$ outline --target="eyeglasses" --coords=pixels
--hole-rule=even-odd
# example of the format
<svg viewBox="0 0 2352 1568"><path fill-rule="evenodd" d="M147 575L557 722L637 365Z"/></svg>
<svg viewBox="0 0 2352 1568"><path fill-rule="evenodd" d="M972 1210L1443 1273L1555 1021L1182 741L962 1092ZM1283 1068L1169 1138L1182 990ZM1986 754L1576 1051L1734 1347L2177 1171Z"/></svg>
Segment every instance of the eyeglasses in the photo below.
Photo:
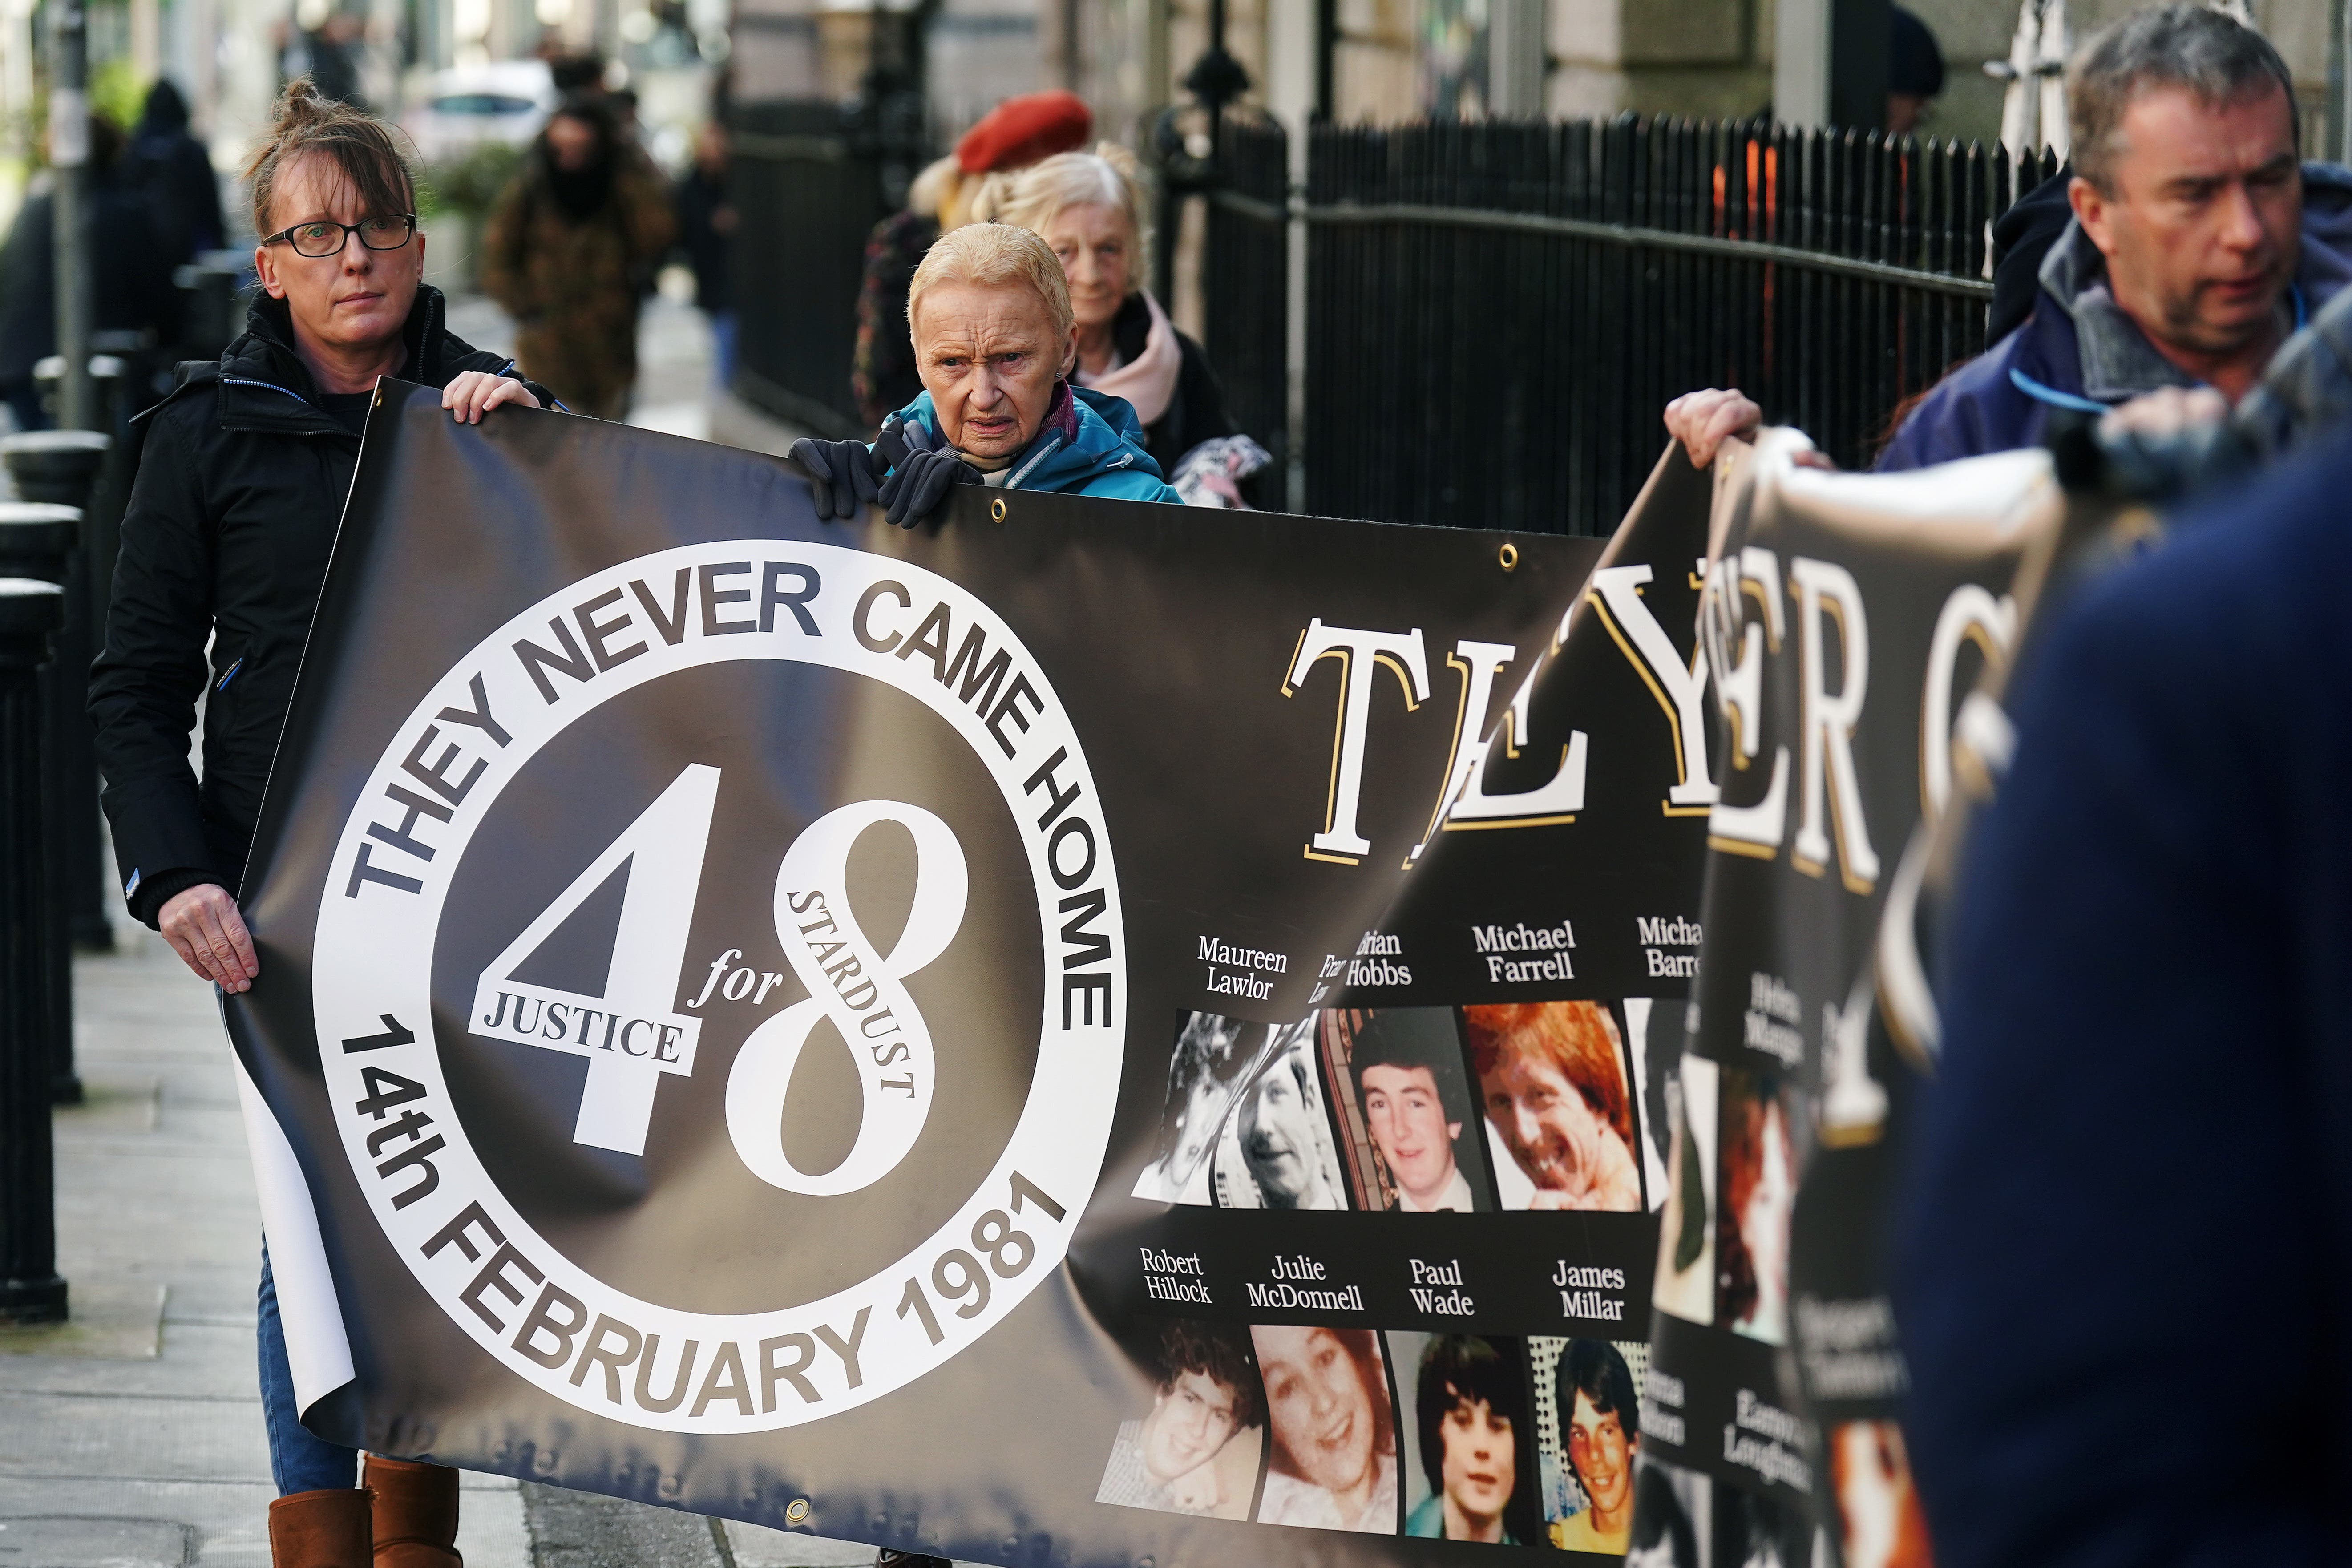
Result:
<svg viewBox="0 0 2352 1568"><path fill-rule="evenodd" d="M335 257L344 249L349 235L357 232L364 247L379 251L396 250L405 246L415 232L416 217L411 214L372 217L354 226L324 220L298 225L265 239L264 244L289 242L299 256L313 258Z"/></svg>

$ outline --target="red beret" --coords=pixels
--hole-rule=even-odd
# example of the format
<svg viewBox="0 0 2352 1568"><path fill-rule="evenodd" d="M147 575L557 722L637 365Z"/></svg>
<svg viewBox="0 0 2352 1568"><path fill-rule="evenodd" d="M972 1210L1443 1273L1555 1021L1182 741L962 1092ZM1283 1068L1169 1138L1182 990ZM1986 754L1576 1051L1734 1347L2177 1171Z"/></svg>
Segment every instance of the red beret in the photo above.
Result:
<svg viewBox="0 0 2352 1568"><path fill-rule="evenodd" d="M1092 116L1085 101L1067 90L1055 89L1007 99L973 125L958 142L955 153L961 170L973 174L1024 167L1055 154L1076 150L1085 145L1092 131Z"/></svg>

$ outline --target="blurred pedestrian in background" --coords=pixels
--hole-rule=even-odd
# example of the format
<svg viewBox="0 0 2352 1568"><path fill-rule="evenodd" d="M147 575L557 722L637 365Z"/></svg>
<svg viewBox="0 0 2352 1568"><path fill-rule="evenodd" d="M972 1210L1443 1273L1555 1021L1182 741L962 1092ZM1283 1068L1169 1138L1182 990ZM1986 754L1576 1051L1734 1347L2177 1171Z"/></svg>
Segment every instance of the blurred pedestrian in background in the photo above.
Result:
<svg viewBox="0 0 2352 1568"><path fill-rule="evenodd" d="M278 40L278 56L281 84L308 77L312 89L322 98L364 109L361 89L359 53L364 43L364 22L359 16L344 11L328 16L316 28L305 29L281 21L273 28Z"/></svg>
<svg viewBox="0 0 2352 1568"><path fill-rule="evenodd" d="M89 116L85 218L90 269L91 322L96 331L152 331L162 342L175 342L183 321L184 302L172 279L173 262L141 195L121 178L121 134L104 116ZM39 406L32 375L38 362L57 352L52 190L38 188L24 204L0 253L0 391L22 429L47 428L52 421Z"/></svg>
<svg viewBox="0 0 2352 1568"><path fill-rule="evenodd" d="M175 267L192 260L197 252L222 247L226 239L218 183L206 148L189 132L189 112L184 97L169 79L158 79L151 89L123 162L123 183L143 196L168 265Z"/></svg>
<svg viewBox="0 0 2352 1568"><path fill-rule="evenodd" d="M617 146L625 163L632 163L667 191L669 182L653 148L652 139L640 118L640 98L635 88L623 87L601 93L602 100L614 119Z"/></svg>
<svg viewBox="0 0 2352 1568"><path fill-rule="evenodd" d="M644 158L625 155L610 111L595 99L574 95L556 110L489 216L480 260L483 289L516 320L518 359L526 375L549 386L571 410L613 420L625 416L636 374L636 317L640 292L673 241L674 223L667 201Z"/></svg>
<svg viewBox="0 0 2352 1568"><path fill-rule="evenodd" d="M706 315L712 334L715 384L722 388L731 385L735 357L736 317L730 294L729 257L730 239L739 225L739 214L727 196L729 142L725 127L715 120L706 122L696 137L694 162L676 190L677 238L695 278L696 304Z"/></svg>
<svg viewBox="0 0 2352 1568"><path fill-rule="evenodd" d="M604 93L604 100L614 120L616 132L622 145L644 150L644 130L640 118L640 97L634 88L623 87Z"/></svg>
<svg viewBox="0 0 2352 1568"><path fill-rule="evenodd" d="M1236 435L1221 387L1201 345L1173 327L1161 306L1144 288L1152 238L1144 191L1133 153L1107 141L1091 152L1057 154L981 192L972 208L975 220L1010 223L1039 234L1061 260L1076 325L1077 362L1072 378L1076 384L1127 400L1144 429L1146 448L1180 491L1185 460L1204 443ZM1224 487L1236 505L1240 497L1228 482Z"/></svg>
<svg viewBox="0 0 2352 1568"><path fill-rule="evenodd" d="M1901 5L1891 6L1892 36L1885 130L1889 136L1914 135L1924 128L1934 100L1943 91L1946 76L1945 61L1935 34L1919 16Z"/></svg>
<svg viewBox="0 0 2352 1568"><path fill-rule="evenodd" d="M573 54L564 47L560 37L551 31L543 37L540 55L549 63L551 81L556 92L568 97L577 94L602 94L606 64L602 57L593 54Z"/></svg>
<svg viewBox="0 0 2352 1568"><path fill-rule="evenodd" d="M857 332L852 375L852 394L866 424L874 426L922 391L907 317L908 293L917 267L940 235L971 221L973 201L987 178L1020 170L1050 156L1083 147L1092 132L1092 113L1076 95L1059 89L1010 98L972 125L950 153L928 166L909 185L907 208L879 222L869 237L857 307Z"/></svg>

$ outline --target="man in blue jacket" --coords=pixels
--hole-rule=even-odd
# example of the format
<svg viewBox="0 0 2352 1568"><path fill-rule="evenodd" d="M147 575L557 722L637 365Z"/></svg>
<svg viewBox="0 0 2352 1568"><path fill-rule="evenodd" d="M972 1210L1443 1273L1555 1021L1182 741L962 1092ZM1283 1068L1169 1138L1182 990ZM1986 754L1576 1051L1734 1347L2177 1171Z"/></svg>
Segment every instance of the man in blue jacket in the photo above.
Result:
<svg viewBox="0 0 2352 1568"><path fill-rule="evenodd" d="M908 309L923 393L887 421L878 442L801 440L788 454L810 472L820 516L852 518L870 500L883 505L891 522L911 528L934 512L956 484L1057 491L1181 504L1144 447L1142 428L1126 401L1076 386L1066 377L1076 353L1074 317L1060 261L1042 238L1024 228L984 223L953 230L935 242L914 275Z"/></svg>
<svg viewBox="0 0 2352 1568"><path fill-rule="evenodd" d="M2132 14L2094 37L2069 68L2069 108L2075 174L2066 186L2073 219L2042 263L2033 310L2022 326L1944 379L1915 408L1876 461L1881 469L1906 468L2039 444L2053 407L2099 412L2163 388L2209 385L2234 403L2256 384L2278 348L2352 278L2352 172L2325 163L2298 164L2299 121L2289 70L2260 34L2203 6L2181 5ZM1703 467L1724 437L1755 427L1761 410L1736 390L1709 390L1680 397L1667 409L1667 426Z"/></svg>
<svg viewBox="0 0 2352 1568"><path fill-rule="evenodd" d="M1973 826L1952 913L1939 1079L1927 1098L1897 1268L1896 1305L1913 1380L1906 1433L1940 1567L2341 1563L2352 1540L2339 1489L2352 1468L2352 730L2340 718L2352 651L2341 586L2352 574L2352 427L2339 424L2263 479L2173 528L2174 542L2088 586L2028 652L2013 691L2014 763L1988 815Z"/></svg>

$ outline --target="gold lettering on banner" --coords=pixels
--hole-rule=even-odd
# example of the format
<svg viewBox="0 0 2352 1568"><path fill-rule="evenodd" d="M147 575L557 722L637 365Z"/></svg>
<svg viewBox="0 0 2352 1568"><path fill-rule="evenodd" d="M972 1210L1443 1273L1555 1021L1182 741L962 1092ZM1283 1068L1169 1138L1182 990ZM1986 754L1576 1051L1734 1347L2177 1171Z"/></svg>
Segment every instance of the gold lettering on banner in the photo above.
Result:
<svg viewBox="0 0 2352 1568"><path fill-rule="evenodd" d="M1372 847L1358 826L1369 718L1377 668L1384 665L1396 676L1410 713L1431 695L1422 630L1394 633L1327 626L1318 616L1301 635L1280 691L1291 697L1316 663L1328 657L1339 659L1341 675L1324 825L1303 849L1305 858L1356 866Z"/></svg>

